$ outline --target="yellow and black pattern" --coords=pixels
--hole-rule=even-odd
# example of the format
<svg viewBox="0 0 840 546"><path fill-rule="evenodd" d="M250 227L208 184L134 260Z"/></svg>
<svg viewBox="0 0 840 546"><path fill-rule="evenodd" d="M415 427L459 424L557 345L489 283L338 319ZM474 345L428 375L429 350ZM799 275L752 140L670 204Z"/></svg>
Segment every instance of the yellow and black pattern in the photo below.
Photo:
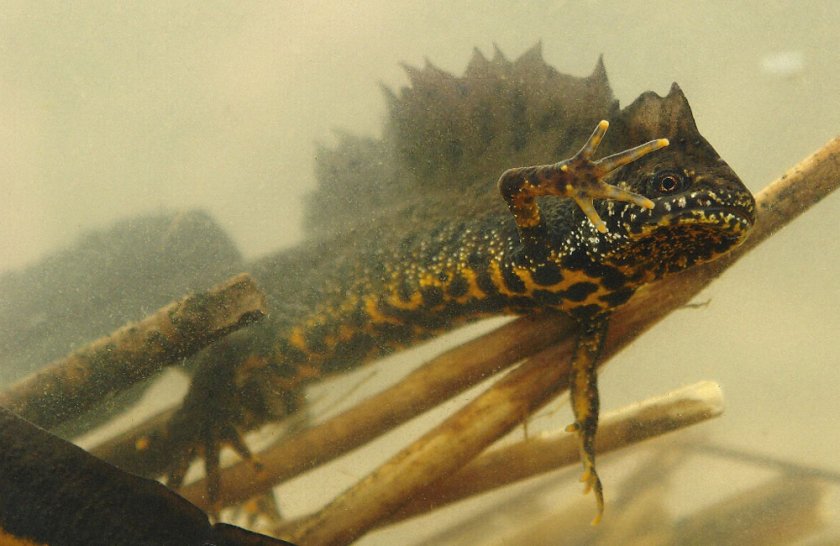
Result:
<svg viewBox="0 0 840 546"><path fill-rule="evenodd" d="M175 445L203 444L213 466L219 450L207 445L235 439L245 428L298 411L305 383L350 368L464 322L491 315L527 313L549 308L569 314L582 324L572 381L573 405L588 485L594 489L603 507L592 447L599 412L595 368L609 315L646 282L721 255L742 241L753 222L754 201L736 175L698 132L685 97L675 84L665 98L648 92L620 111L600 62L589 78L566 77L544 63L537 47L513 63L498 54L491 61L476 53L464 77L455 77L433 67L408 72L413 84L399 95L388 92L391 113L381 140L345 137L338 149L318 151L319 191L310 197L308 219L313 235L299 246L255 262L250 269L269 296L269 319L221 343L203 356L192 388L170 431ZM214 468L207 468L214 488ZM537 166L510 169L514 164Z"/></svg>

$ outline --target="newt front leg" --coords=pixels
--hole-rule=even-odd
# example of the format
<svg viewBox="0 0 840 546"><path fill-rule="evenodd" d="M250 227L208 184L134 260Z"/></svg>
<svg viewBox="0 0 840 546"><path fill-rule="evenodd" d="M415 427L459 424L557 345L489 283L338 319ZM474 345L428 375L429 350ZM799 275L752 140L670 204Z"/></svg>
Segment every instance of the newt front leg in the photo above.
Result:
<svg viewBox="0 0 840 546"><path fill-rule="evenodd" d="M608 121L601 121L580 151L571 158L554 164L511 169L503 173L498 182L498 187L514 218L521 240L523 266L535 270L542 264L557 261L545 221L536 200L540 196L555 196L573 199L599 233L607 233L607 227L594 208L593 199L609 199L627 202L651 210L655 204L647 197L621 189L602 180L610 172L668 145L668 139L657 139L596 161L592 159L609 126ZM570 380L571 399L576 421L566 429L577 433L584 470L582 480L586 485L586 492L593 490L599 511L593 523L600 521L604 508L603 490L595 466L594 438L597 430L599 406L596 367L602 348L608 317L614 305L607 299L595 304L598 311L587 311L575 315L580 325ZM598 289L594 281L602 282L593 277L589 283L592 291ZM571 293L570 299L576 302L586 298Z"/></svg>
<svg viewBox="0 0 840 546"><path fill-rule="evenodd" d="M644 196L621 189L600 180L608 173L668 145L668 139L657 139L596 161L591 160L609 127L609 121L602 120L579 152L571 158L554 164L509 169L501 175L498 184L501 193L514 217L525 245L532 241L536 241L545 234L545 225L535 201L535 197L551 195L573 199L600 233L607 233L606 226L595 210L593 204L593 199L608 199L629 202L648 209L654 208L653 202Z"/></svg>
<svg viewBox="0 0 840 546"><path fill-rule="evenodd" d="M606 333L607 321L595 319L581 324L581 329L577 338L570 378L570 395L575 421L565 429L569 432L576 432L578 436L581 459L584 469L581 480L585 485L584 494L592 490L595 496L598 512L593 520L593 524L599 523L604 512L604 501L602 485L595 467L595 456L594 441L598 426L599 400L596 369Z"/></svg>

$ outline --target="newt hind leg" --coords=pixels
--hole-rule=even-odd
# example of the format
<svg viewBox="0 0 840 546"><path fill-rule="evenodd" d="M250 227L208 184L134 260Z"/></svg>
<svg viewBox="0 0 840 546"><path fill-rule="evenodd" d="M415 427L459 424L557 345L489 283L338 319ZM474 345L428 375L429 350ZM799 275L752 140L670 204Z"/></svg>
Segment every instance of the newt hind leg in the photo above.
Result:
<svg viewBox="0 0 840 546"><path fill-rule="evenodd" d="M570 378L570 393L575 422L567 427L567 431L577 433L582 463L584 468L581 480L585 485L584 493L594 492L598 511L593 521L593 525L600 522L604 509L604 501L602 485L595 466L595 453L594 442L598 424L599 400L596 369L606 333L607 322L602 320L583 323L577 340Z"/></svg>
<svg viewBox="0 0 840 546"><path fill-rule="evenodd" d="M233 335L215 344L201 354L190 388L180 407L166 425L166 432L162 442L171 460L165 470L167 485L173 488L179 488L189 466L195 457L202 457L204 461L208 504L216 511L221 507L222 488L220 469L220 452L225 447L229 447L258 471L262 468L260 461L252 454L245 441L244 434L270 421L276 421L301 414L306 405L301 375L296 368L288 370L285 374L277 373L272 358L255 349L246 336Z"/></svg>

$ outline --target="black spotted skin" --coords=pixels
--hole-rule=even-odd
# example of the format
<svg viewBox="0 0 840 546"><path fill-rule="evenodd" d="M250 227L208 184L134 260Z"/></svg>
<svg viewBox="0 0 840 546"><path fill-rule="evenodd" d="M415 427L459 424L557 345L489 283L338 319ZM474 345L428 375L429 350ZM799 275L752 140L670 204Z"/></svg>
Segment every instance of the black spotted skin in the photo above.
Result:
<svg viewBox="0 0 840 546"><path fill-rule="evenodd" d="M325 375L349 369L463 323L488 316L558 310L575 318L581 326L572 379L574 422L569 428L580 435L587 485L594 489L603 510L600 482L595 471L592 443L597 425L598 403L595 367L610 314L645 283L721 255L741 242L753 223L754 201L739 179L697 131L688 103L676 84L665 98L648 92L622 111L612 97L601 63L589 78L566 77L543 63L538 47L511 63L498 54L491 61L476 53L464 77L454 77L433 67L408 72L413 84L400 95L389 94L391 112L383 140L345 136L336 150L319 150L317 173L321 187L308 202L310 237L298 247L255 261L249 269L268 295L271 317L204 353L192 388L170 429L174 447L186 453L169 477L177 485L191 456L205 448L211 496L216 495L218 443L229 442L247 455L238 434L267 420L281 418L300 409L304 385ZM539 166L508 169L516 164Z"/></svg>

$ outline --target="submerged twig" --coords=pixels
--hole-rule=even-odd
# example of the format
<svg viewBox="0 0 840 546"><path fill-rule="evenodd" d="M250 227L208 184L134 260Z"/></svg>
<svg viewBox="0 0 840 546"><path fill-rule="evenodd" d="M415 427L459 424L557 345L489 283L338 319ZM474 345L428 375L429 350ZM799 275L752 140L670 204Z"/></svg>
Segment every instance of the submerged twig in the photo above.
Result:
<svg viewBox="0 0 840 546"><path fill-rule="evenodd" d="M430 485L462 466L497 438L509 431L521 418L561 391L566 379L571 342L565 341L532 358L510 373L489 390L330 503L293 533L295 539L306 544L329 544L348 543L364 534ZM835 138L822 149L806 159L757 195L757 221L750 237L743 246L722 259L658 282L642 290L612 317L610 333L605 344L602 363L673 310L683 305L739 258L840 185L840 138Z"/></svg>
<svg viewBox="0 0 840 546"><path fill-rule="evenodd" d="M579 450L575 436L559 431L491 450L479 456L445 480L425 489L422 496L405 505L388 520L379 523L387 525L505 485L579 462ZM717 383L705 381L677 389L666 394L631 405L605 415L601 421L596 445L599 453L613 451L668 432L686 427L720 415L724 409L722 393ZM280 529L293 529L297 522L285 522Z"/></svg>
<svg viewBox="0 0 840 546"><path fill-rule="evenodd" d="M240 274L205 292L188 296L164 307L136 324L130 324L81 348L68 356L58 360L0 393L0 405L45 428L49 428L80 415L104 398L122 391L134 384L148 378L163 367L181 360L214 341L266 315L265 297L248 274Z"/></svg>
<svg viewBox="0 0 840 546"><path fill-rule="evenodd" d="M524 418L567 387L570 365L563 355L571 352L573 343L571 339L566 340L533 356L507 374L492 387L446 420L440 425L403 450L366 478L331 502L328 506L292 533L297 541L306 544L347 544L393 513L408 500L442 478L452 473L481 452L484 448L519 424Z"/></svg>
<svg viewBox="0 0 840 546"><path fill-rule="evenodd" d="M576 437L562 430L526 440L511 445L490 450L477 457L454 474L424 491L423 496L403 506L386 524L438 508L446 504L546 472L579 462L579 449ZM647 439L690 426L723 414L723 397L720 387L715 382L705 381L679 388L668 393L619 409L602 417L596 442L597 453L601 454L620 449Z"/></svg>
<svg viewBox="0 0 840 546"><path fill-rule="evenodd" d="M672 441L658 444L653 453L638 462L630 475L610 487L613 499L607 524L594 527L589 524L592 514L589 503L574 502L557 504L555 509L546 506L546 495L551 487L558 488L557 479L546 479L479 511L464 524L456 526L430 538L429 543L468 544L479 546L526 546L557 543L559 538L563 544L585 544L593 546L611 545L653 545L680 544L662 539L670 536L669 522L672 518L666 492L676 472L688 459L681 449L673 449ZM515 521L513 526L503 524ZM487 532L488 528L496 530Z"/></svg>
<svg viewBox="0 0 840 546"><path fill-rule="evenodd" d="M684 463L688 455L682 444L660 449L637 467L633 473L620 484L615 484L620 498L615 503L621 510L611 510L608 524L594 528L587 523L592 509L583 503L574 503L556 511L545 511L543 506L526 507L528 499L518 498L504 506L496 506L471 518L482 522L457 527L443 538L445 543L462 544L520 546L557 542L559 536L563 544L584 544L599 546L619 544L642 545L704 545L709 544L768 545L784 545L814 538L815 534L826 526L826 518L821 507L828 488L817 480L783 474L709 504L702 501L702 507L685 509L684 502L678 502L676 508L669 500L667 490L680 463ZM512 518L519 514L516 527L508 529L503 527L491 539L485 531L488 526L492 527L499 514ZM516 512L531 514L541 509L543 513L539 518L533 518ZM442 538L437 536L431 539L431 544Z"/></svg>

